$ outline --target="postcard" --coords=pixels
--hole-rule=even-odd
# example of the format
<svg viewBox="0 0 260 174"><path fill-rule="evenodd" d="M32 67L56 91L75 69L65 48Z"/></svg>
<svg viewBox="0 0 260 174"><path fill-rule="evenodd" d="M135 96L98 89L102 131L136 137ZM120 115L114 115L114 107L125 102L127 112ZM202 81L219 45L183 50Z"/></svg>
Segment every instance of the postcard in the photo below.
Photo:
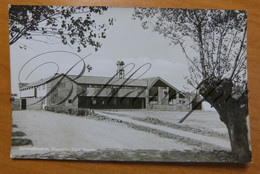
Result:
<svg viewBox="0 0 260 174"><path fill-rule="evenodd" d="M137 161L170 162L252 162L251 151L247 83L247 12L242 10L175 9L171 8L137 8L78 6L35 6L9 5L9 31L11 74L12 134L10 158L21 159L34 159L104 161Z"/></svg>

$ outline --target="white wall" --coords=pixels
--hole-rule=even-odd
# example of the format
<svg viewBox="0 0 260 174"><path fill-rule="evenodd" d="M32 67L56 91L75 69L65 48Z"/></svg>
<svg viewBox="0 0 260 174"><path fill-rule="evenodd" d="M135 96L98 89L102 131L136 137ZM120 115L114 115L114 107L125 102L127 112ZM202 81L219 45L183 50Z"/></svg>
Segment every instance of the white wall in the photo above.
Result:
<svg viewBox="0 0 260 174"><path fill-rule="evenodd" d="M21 91L21 97L34 97L34 88L32 88L30 89Z"/></svg>
<svg viewBox="0 0 260 174"><path fill-rule="evenodd" d="M47 85L45 84L46 85L42 85L38 87L37 88L37 97L39 98L40 97L44 97L47 93Z"/></svg>

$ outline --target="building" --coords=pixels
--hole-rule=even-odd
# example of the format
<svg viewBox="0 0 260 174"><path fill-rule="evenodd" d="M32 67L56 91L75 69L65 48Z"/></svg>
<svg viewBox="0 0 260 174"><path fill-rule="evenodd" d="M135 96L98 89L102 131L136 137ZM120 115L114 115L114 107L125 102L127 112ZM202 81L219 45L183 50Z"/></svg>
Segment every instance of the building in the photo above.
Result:
<svg viewBox="0 0 260 174"><path fill-rule="evenodd" d="M20 88L20 96L22 100L22 105L28 109L34 106L34 108L43 108L46 106L59 105L67 107L76 108L108 109L146 109L169 110L187 110L191 109L189 95L188 97L163 79L159 77L155 77L142 79L134 79L116 78L106 77L84 76L79 77L75 75L70 75L58 74L58 75L27 84Z"/></svg>
<svg viewBox="0 0 260 174"><path fill-rule="evenodd" d="M57 74L51 77L30 83L20 84L20 95L22 103L21 104L23 109L43 109L47 106L53 106L57 105L72 108L110 109L145 109L168 110L188 110L192 109L192 104L190 96L180 91L163 79L159 77L146 78L140 79L129 79L125 77L123 66L124 66L124 62L118 60L117 65L118 66L116 75L112 77L82 76L59 74Z"/></svg>

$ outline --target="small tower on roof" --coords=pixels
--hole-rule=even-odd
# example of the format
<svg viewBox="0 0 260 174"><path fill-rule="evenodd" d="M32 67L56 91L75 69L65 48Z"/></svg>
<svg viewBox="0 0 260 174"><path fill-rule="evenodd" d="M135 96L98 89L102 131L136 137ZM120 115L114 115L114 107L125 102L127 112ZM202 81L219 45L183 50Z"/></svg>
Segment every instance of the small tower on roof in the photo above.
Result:
<svg viewBox="0 0 260 174"><path fill-rule="evenodd" d="M124 66L125 65L124 61L117 61L117 70L118 78L120 78L121 79L125 77L125 73Z"/></svg>

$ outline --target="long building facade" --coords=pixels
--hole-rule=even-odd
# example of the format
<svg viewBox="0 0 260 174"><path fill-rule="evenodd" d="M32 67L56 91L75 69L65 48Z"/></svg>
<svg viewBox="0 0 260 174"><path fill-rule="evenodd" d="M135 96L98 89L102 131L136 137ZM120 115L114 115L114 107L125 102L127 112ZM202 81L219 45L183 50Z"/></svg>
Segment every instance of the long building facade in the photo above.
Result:
<svg viewBox="0 0 260 174"><path fill-rule="evenodd" d="M186 95L177 89L160 77L156 77L140 79L130 79L119 77L112 78L110 77L84 76L79 77L75 75L56 74L55 76L40 80L32 83L21 85L20 90L20 94L21 100L25 103L24 107L28 109L34 105L35 105L39 108L43 109L47 106L53 106L57 105L72 108L108 109L145 109L168 110L188 110L192 109L190 97Z"/></svg>

